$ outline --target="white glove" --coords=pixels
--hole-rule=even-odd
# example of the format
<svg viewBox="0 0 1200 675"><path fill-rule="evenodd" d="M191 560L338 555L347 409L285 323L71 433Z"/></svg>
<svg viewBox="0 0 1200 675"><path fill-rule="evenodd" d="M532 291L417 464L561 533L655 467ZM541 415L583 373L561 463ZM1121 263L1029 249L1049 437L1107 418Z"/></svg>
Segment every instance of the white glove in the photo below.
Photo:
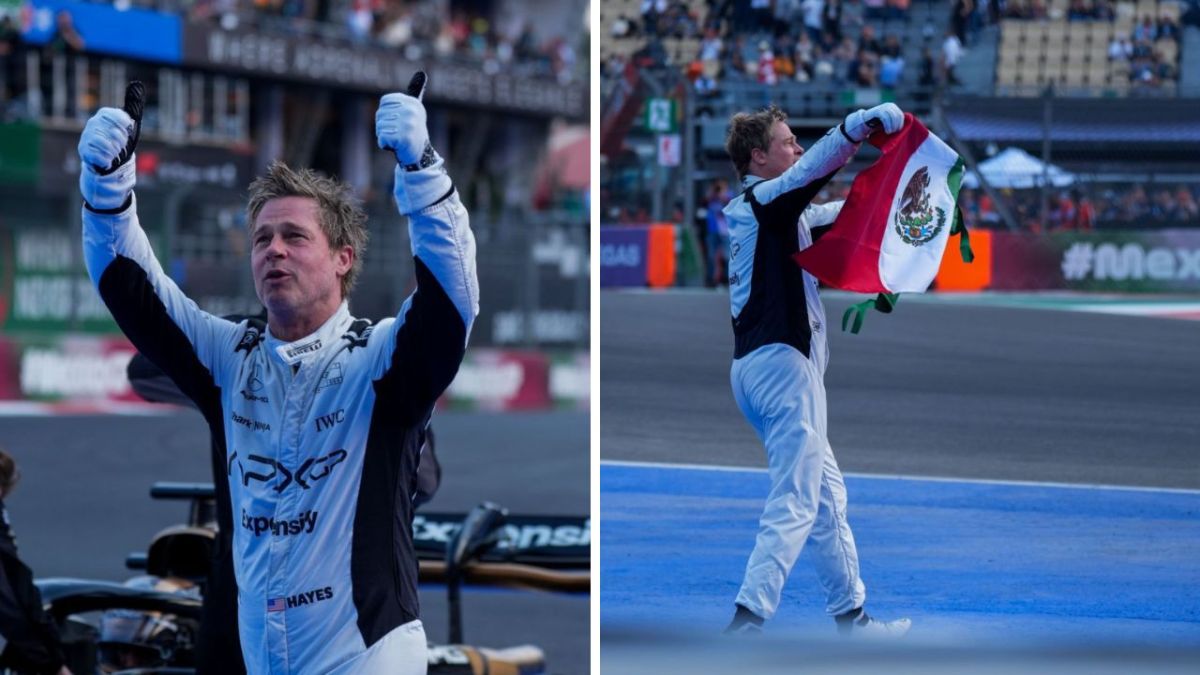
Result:
<svg viewBox="0 0 1200 675"><path fill-rule="evenodd" d="M444 199L453 189L453 185L444 168L444 162L430 144L426 121L426 111L421 101L427 80L425 73L418 71L411 80L406 93L394 93L383 96L376 117L377 142L380 148L393 150L398 162L395 172L394 194L400 212L406 216L417 212Z"/></svg>
<svg viewBox="0 0 1200 675"><path fill-rule="evenodd" d="M903 127L904 121L904 115L900 108L893 103L885 103L867 110L861 109L850 114L846 117L842 126L843 132L851 142L861 142L877 130L881 130L887 134L895 133ZM873 120L878 124L872 125Z"/></svg>
<svg viewBox="0 0 1200 675"><path fill-rule="evenodd" d="M378 146L382 149L389 149L394 152L400 165L409 170L420 170L435 163L437 155L430 145L426 123L427 119L426 111L420 97L402 93L394 93L383 96L376 117L376 130Z"/></svg>
<svg viewBox="0 0 1200 675"><path fill-rule="evenodd" d="M135 128L134 120L124 111L117 108L106 107L101 109L87 121L77 149L81 160L80 187L85 202L95 210L113 210L121 208L127 201L136 183L136 157L132 156L116 170L106 175L101 175L97 167L108 169L128 145Z"/></svg>

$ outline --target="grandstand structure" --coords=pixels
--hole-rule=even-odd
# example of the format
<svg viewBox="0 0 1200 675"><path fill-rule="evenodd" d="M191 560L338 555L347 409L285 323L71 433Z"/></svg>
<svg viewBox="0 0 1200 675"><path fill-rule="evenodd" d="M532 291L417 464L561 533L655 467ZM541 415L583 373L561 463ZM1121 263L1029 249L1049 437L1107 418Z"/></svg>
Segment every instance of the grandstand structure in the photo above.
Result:
<svg viewBox="0 0 1200 675"><path fill-rule="evenodd" d="M1183 9L1179 3L1144 0L1117 3L1112 20L1091 18L1076 20L1068 19L1068 0L1050 0L1046 19L1007 18L1001 21L995 82L997 93L1008 95L1032 95L1053 84L1060 92L1077 94L1124 95L1140 85L1129 58L1113 58L1110 53L1116 40L1133 41L1134 29L1148 16L1155 21L1166 20L1178 27ZM1166 77L1154 77L1154 85L1163 94L1173 93L1178 77L1180 43L1177 38L1164 36L1147 41L1153 57L1160 65ZM1141 94L1152 92L1143 87Z"/></svg>

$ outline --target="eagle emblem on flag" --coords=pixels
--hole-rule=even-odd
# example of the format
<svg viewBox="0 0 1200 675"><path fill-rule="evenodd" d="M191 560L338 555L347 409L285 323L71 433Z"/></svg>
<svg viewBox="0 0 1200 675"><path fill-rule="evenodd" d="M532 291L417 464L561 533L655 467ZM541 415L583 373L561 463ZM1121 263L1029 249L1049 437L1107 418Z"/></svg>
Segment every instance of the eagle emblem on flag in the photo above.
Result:
<svg viewBox="0 0 1200 675"><path fill-rule="evenodd" d="M946 216L945 210L939 207L931 209L929 192L930 178L927 166L922 166L912 176L902 195L900 208L895 215L896 223L895 230L904 242L913 246L920 246L934 239L944 227Z"/></svg>

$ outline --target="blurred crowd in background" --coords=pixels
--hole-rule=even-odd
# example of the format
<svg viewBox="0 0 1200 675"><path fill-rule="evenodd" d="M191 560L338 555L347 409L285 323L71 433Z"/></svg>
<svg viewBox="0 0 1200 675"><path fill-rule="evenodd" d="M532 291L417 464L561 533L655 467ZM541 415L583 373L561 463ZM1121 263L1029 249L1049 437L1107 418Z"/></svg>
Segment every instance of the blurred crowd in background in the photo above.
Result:
<svg viewBox="0 0 1200 675"><path fill-rule="evenodd" d="M578 45L565 35L538 35L532 16L518 15L496 19L492 13L455 7L446 0L101 0L119 9L140 8L184 15L189 21L212 24L227 30L247 29L270 34L288 34L400 50L408 60L459 58L479 62L487 73L510 72L534 76L553 76L562 84L587 80L587 53L577 54ZM21 33L13 20L6 18L0 28L0 59L18 48ZM83 43L67 44L67 48L82 51Z"/></svg>
<svg viewBox="0 0 1200 675"><path fill-rule="evenodd" d="M680 67L701 94L713 93L723 81L740 81L774 85L783 81L818 82L865 87L894 88L902 82L922 87L961 84L954 69L983 27L1007 19L1090 21L1115 21L1118 3L1108 0L1069 0L1069 4L1051 9L1043 0L952 0L931 10L914 13L911 0L639 0L638 11L620 14L602 29L612 41L636 41L641 46L629 55L617 50L601 64L604 74L617 74L629 61L642 68ZM1154 84L1177 77L1176 49L1162 49L1162 40L1178 44L1182 26L1172 15L1143 15L1127 35L1114 36L1108 57L1130 62L1130 81ZM902 47L906 43L920 42L919 58L910 58ZM1196 12L1171 14L1196 23Z"/></svg>

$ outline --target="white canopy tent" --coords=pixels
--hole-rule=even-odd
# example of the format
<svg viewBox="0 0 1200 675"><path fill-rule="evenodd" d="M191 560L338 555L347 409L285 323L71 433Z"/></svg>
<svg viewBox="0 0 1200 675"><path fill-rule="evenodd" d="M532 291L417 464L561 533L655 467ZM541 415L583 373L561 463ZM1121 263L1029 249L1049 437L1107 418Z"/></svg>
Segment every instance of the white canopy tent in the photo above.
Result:
<svg viewBox="0 0 1200 675"><path fill-rule="evenodd" d="M1045 172L1045 163L1021 149L1010 147L979 164L978 169L992 187L1022 189L1042 186ZM1050 163L1048 168L1049 184L1055 187L1066 187L1076 182L1074 175ZM968 171L963 175L962 187L975 188L979 186L978 178L974 171Z"/></svg>

